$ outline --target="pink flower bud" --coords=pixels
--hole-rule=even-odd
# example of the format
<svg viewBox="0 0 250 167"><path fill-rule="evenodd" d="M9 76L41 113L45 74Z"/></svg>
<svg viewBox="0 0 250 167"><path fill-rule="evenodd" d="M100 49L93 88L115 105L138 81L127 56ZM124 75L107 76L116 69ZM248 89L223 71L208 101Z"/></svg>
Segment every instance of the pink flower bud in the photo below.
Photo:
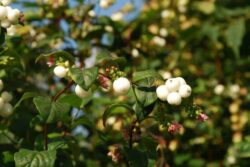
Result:
<svg viewBox="0 0 250 167"><path fill-rule="evenodd" d="M200 121L205 121L209 119L209 117L205 114L201 113L197 115L196 119Z"/></svg>
<svg viewBox="0 0 250 167"><path fill-rule="evenodd" d="M98 78L98 79L100 86L106 89L108 89L110 86L110 79L107 77L103 75L100 75Z"/></svg>
<svg viewBox="0 0 250 167"><path fill-rule="evenodd" d="M55 62L55 58L53 57L49 57L49 59L47 63L47 64L49 67L53 66Z"/></svg>
<svg viewBox="0 0 250 167"><path fill-rule="evenodd" d="M180 124L176 122L172 122L170 126L168 128L168 132L174 134L179 132L181 128L182 128L184 127Z"/></svg>

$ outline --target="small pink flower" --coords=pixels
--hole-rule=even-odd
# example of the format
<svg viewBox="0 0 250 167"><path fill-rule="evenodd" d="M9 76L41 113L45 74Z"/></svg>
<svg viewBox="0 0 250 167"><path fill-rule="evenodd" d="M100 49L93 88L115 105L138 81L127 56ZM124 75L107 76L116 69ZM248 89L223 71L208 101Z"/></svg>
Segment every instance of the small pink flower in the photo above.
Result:
<svg viewBox="0 0 250 167"><path fill-rule="evenodd" d="M55 58L53 57L49 57L49 59L47 63L48 66L50 67L54 65L55 63Z"/></svg>
<svg viewBox="0 0 250 167"><path fill-rule="evenodd" d="M196 119L197 117L197 120L201 121L205 121L209 119L209 118L206 114L200 113L201 114L197 115Z"/></svg>
<svg viewBox="0 0 250 167"><path fill-rule="evenodd" d="M100 86L106 89L108 89L110 86L110 79L107 77L102 75L98 77L98 79Z"/></svg>
<svg viewBox="0 0 250 167"><path fill-rule="evenodd" d="M121 159L121 155L118 147L115 146L115 147L110 150L107 155L112 158L112 161L116 163Z"/></svg>
<svg viewBox="0 0 250 167"><path fill-rule="evenodd" d="M170 126L168 128L168 132L174 134L179 132L181 128L182 128L184 127L180 124L176 122L172 122Z"/></svg>

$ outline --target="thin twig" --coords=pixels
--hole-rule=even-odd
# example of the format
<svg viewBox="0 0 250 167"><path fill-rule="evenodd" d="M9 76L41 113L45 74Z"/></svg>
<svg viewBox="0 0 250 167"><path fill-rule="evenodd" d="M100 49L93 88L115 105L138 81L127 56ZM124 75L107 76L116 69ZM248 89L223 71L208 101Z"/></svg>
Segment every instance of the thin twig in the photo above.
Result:
<svg viewBox="0 0 250 167"><path fill-rule="evenodd" d="M52 100L55 101L64 93L75 83L73 82L75 81L71 80L64 89L60 90L53 98ZM47 150L48 150L48 125L46 122L44 125L44 149Z"/></svg>
<svg viewBox="0 0 250 167"><path fill-rule="evenodd" d="M138 121L135 120L133 121L132 121L129 133L129 147L131 150L133 143L133 131L135 127L135 123Z"/></svg>
<svg viewBox="0 0 250 167"><path fill-rule="evenodd" d="M55 101L64 93L75 83L73 82L75 81L71 80L64 89L61 90L54 96L53 101Z"/></svg>
<svg viewBox="0 0 250 167"><path fill-rule="evenodd" d="M48 125L46 122L44 125L44 149L47 150L48 150L48 134L47 136L48 130Z"/></svg>

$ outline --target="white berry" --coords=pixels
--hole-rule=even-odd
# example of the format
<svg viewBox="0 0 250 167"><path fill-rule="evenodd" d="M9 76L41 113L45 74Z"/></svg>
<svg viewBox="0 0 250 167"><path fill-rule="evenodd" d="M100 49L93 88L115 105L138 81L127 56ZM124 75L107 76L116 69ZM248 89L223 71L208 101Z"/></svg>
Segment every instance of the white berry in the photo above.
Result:
<svg viewBox="0 0 250 167"><path fill-rule="evenodd" d="M140 54L138 50L135 48L133 49L132 49L131 53L134 58L135 58L139 57L139 53Z"/></svg>
<svg viewBox="0 0 250 167"><path fill-rule="evenodd" d="M123 77L121 77L117 79L113 82L113 89L115 93L119 95L126 94L129 90L131 86L130 82L127 78Z"/></svg>
<svg viewBox="0 0 250 167"><path fill-rule="evenodd" d="M0 78L0 91L3 89L4 85L2 80Z"/></svg>
<svg viewBox="0 0 250 167"><path fill-rule="evenodd" d="M17 24L18 22L18 20L20 16L20 11L17 9L9 9L8 12L7 17L10 22L14 24Z"/></svg>
<svg viewBox="0 0 250 167"><path fill-rule="evenodd" d="M225 88L224 85L220 84L216 85L214 89L214 93L217 95L221 95L223 92Z"/></svg>
<svg viewBox="0 0 250 167"><path fill-rule="evenodd" d="M171 105L177 105L181 104L182 99L181 98L180 94L176 92L173 92L169 94L167 98L167 102Z"/></svg>
<svg viewBox="0 0 250 167"><path fill-rule="evenodd" d="M3 6L6 6L10 4L11 2L11 0L1 0Z"/></svg>
<svg viewBox="0 0 250 167"><path fill-rule="evenodd" d="M0 97L0 111L3 109L5 102L3 99L3 98Z"/></svg>
<svg viewBox="0 0 250 167"><path fill-rule="evenodd" d="M6 7L2 6L0 6L0 20L4 20L5 19L7 14L7 10Z"/></svg>
<svg viewBox="0 0 250 167"><path fill-rule="evenodd" d="M181 85L179 89L179 93L182 98L186 98L190 96L191 94L192 89L191 88L189 85Z"/></svg>
<svg viewBox="0 0 250 167"><path fill-rule="evenodd" d="M170 92L173 92L178 91L179 87L180 87L180 83L179 79L173 78L169 79L168 79L165 84L166 84L167 87Z"/></svg>
<svg viewBox="0 0 250 167"><path fill-rule="evenodd" d="M162 27L159 31L159 33L162 37L166 37L168 34L168 33L167 29L163 28Z"/></svg>
<svg viewBox="0 0 250 167"><path fill-rule="evenodd" d="M92 17L96 17L96 14L94 10L90 10L88 13L89 16Z"/></svg>
<svg viewBox="0 0 250 167"><path fill-rule="evenodd" d="M111 16L111 19L114 21L121 21L123 18L123 13L119 12L115 12L117 13L113 13Z"/></svg>
<svg viewBox="0 0 250 167"><path fill-rule="evenodd" d="M177 77L176 79L178 79L180 83L180 85L185 85L186 83L185 79L181 77Z"/></svg>
<svg viewBox="0 0 250 167"><path fill-rule="evenodd" d="M0 114L1 116L6 118L6 117L10 116L13 112L13 108L11 104L7 103L5 103L2 110L1 109Z"/></svg>
<svg viewBox="0 0 250 167"><path fill-rule="evenodd" d="M156 92L158 98L163 101L167 101L167 99L169 92L166 86L167 85L161 85L157 87Z"/></svg>
<svg viewBox="0 0 250 167"><path fill-rule="evenodd" d="M9 20L5 19L6 20L1 20L1 27L5 28L9 28L11 25L11 24Z"/></svg>
<svg viewBox="0 0 250 167"><path fill-rule="evenodd" d="M100 3L100 7L104 8L104 9L109 7L109 4L108 0L101 0Z"/></svg>
<svg viewBox="0 0 250 167"><path fill-rule="evenodd" d="M8 28L7 29L7 35L12 36L14 36L16 32L16 27L13 25Z"/></svg>
<svg viewBox="0 0 250 167"><path fill-rule="evenodd" d="M90 91L87 91L82 88L78 85L75 87L75 92L77 96L81 98L85 98L89 96L91 94Z"/></svg>
<svg viewBox="0 0 250 167"><path fill-rule="evenodd" d="M7 91L3 91L5 92L2 92L1 97L5 102L10 102L12 100L13 96L9 93Z"/></svg>
<svg viewBox="0 0 250 167"><path fill-rule="evenodd" d="M62 78L64 78L65 77L67 73L67 69L65 67L61 66L56 66L54 69L54 73L57 77Z"/></svg>

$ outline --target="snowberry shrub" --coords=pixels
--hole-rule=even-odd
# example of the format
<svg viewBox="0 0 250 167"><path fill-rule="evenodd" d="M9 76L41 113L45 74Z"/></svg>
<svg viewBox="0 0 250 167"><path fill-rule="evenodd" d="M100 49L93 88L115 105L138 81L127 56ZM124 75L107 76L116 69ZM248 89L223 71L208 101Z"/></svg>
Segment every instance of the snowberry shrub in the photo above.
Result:
<svg viewBox="0 0 250 167"><path fill-rule="evenodd" d="M241 157L247 156L247 130L249 126L248 103L249 99L247 82L249 77L247 56L250 50L244 48L249 42L247 37L249 24L247 5L244 1L187 1L183 0L173 1L145 1L145 5L135 19L127 13L129 5L134 5L132 1L108 16L101 16L103 12L112 10L116 7L111 0L99 1L95 4L91 4L87 1L47 0L18 2L25 7L25 22L15 30L16 22L21 23L22 18L20 13L13 9L11 13L5 12L9 9L5 1L0 1L1 34L0 63L0 77L5 85L0 83L1 92L8 92L12 95L12 101L6 93L0 99L1 114L0 119L0 166L23 166L23 164L39 166L112 166L138 166L222 166L244 166ZM209 118L205 113L211 113L216 119ZM135 5L134 10L140 10Z"/></svg>

